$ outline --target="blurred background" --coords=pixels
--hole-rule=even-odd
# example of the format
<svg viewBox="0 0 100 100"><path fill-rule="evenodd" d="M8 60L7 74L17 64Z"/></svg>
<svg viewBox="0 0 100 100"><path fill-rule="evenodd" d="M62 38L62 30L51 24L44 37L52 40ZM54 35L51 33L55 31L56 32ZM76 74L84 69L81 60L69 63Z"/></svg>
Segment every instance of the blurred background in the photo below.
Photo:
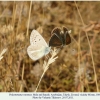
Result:
<svg viewBox="0 0 100 100"><path fill-rule="evenodd" d="M13 2L7 1L0 1L0 53L1 53L3 49L7 48L8 49L3 56L5 56L0 61L0 91L3 92L34 92L41 76L43 72L43 62L49 60L45 57L44 57L36 61L31 60L28 55L27 52L27 48L30 44L29 40L31 32L34 29L38 29L40 26L43 32L40 32L43 37L46 41L48 43L51 36L51 31L56 27L60 27L64 26L71 30L71 34L70 34L72 42L68 45L66 46L58 53L56 61L51 64L42 79L38 89L37 91L42 92L95 92L99 92L100 86L100 2L85 2L87 1L82 2L80 1L75 3L73 0L73 2L65 1L41 1L25 2L27 1L22 2L12 1ZM92 53L92 58L91 56Z"/></svg>

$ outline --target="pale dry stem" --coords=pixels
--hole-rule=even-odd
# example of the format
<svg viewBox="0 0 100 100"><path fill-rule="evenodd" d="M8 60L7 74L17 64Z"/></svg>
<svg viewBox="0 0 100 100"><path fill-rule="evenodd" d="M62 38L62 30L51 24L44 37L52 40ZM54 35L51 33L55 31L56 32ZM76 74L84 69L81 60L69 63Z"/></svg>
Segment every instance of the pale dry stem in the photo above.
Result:
<svg viewBox="0 0 100 100"><path fill-rule="evenodd" d="M44 61L43 68L44 69L43 74L42 74L37 86L34 92L36 92L38 88L43 77L45 73L48 69L50 64L53 64L51 63L55 62L55 60L59 57L55 55L59 54L58 53L58 52L54 47L54 49L51 54L51 58L49 58L48 62ZM56 57L55 58L55 56L56 56Z"/></svg>
<svg viewBox="0 0 100 100"><path fill-rule="evenodd" d="M0 62L3 57L3 54L7 51L7 47L5 50L4 48L0 55Z"/></svg>

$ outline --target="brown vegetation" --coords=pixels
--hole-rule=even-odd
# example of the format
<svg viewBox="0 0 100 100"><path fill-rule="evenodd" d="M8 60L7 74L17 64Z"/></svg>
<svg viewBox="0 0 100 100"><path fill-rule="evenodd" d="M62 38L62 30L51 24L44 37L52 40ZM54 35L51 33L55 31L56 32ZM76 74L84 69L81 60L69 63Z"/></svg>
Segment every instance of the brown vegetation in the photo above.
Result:
<svg viewBox="0 0 100 100"><path fill-rule="evenodd" d="M43 72L43 65L44 61L48 61L48 60L47 56L42 58L37 61L32 61L29 57L27 53L27 48L29 44L29 40L30 34L33 29L37 29L42 26L43 33L42 31L40 32L47 42L48 43L51 36L51 32L53 28L58 27L66 26L71 32L70 37L71 35L72 40L71 44L64 47L58 54L58 58L53 63L49 65L49 68L43 76L38 88L37 91L48 92L74 92L78 91L82 92L99 92L100 86L100 78L99 80L100 72L100 57L99 59L100 53L100 14L100 2L84 2L52 1L45 2L41 1L27 2L11 2L1 1L0 4L0 54L3 50L3 49L7 48L7 50L4 54L0 55L0 91L3 92L15 92L13 91L20 92L31 92L35 91L37 85ZM49 57L52 55L48 55Z"/></svg>

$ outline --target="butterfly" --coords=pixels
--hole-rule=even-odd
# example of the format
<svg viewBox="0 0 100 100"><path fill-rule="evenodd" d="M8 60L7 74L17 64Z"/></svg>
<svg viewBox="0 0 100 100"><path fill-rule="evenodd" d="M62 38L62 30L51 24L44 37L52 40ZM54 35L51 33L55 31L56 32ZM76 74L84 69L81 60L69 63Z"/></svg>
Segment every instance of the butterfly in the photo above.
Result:
<svg viewBox="0 0 100 100"><path fill-rule="evenodd" d="M28 46L27 51L27 52L29 56L32 60L37 60L41 58L49 53L51 48L49 47L44 39L37 30L33 30L31 33L30 38L30 46Z"/></svg>
<svg viewBox="0 0 100 100"><path fill-rule="evenodd" d="M60 47L61 46L62 47L71 43L71 39L70 34L69 36L70 31L67 31L69 30L65 27L62 28L62 30L58 27L56 27L56 29L55 27L51 33L52 35L49 41L49 46L52 47Z"/></svg>

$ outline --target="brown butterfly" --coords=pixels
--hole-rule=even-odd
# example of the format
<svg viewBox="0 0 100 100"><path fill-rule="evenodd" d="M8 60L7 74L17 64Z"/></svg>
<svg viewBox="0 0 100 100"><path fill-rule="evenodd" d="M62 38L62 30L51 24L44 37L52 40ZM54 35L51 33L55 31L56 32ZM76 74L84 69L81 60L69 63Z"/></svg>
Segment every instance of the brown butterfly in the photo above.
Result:
<svg viewBox="0 0 100 100"><path fill-rule="evenodd" d="M57 27L53 29L52 34L52 35L49 42L49 46L54 47L62 47L71 43L71 37L70 37L68 29L65 27L62 28L62 30L58 27Z"/></svg>

